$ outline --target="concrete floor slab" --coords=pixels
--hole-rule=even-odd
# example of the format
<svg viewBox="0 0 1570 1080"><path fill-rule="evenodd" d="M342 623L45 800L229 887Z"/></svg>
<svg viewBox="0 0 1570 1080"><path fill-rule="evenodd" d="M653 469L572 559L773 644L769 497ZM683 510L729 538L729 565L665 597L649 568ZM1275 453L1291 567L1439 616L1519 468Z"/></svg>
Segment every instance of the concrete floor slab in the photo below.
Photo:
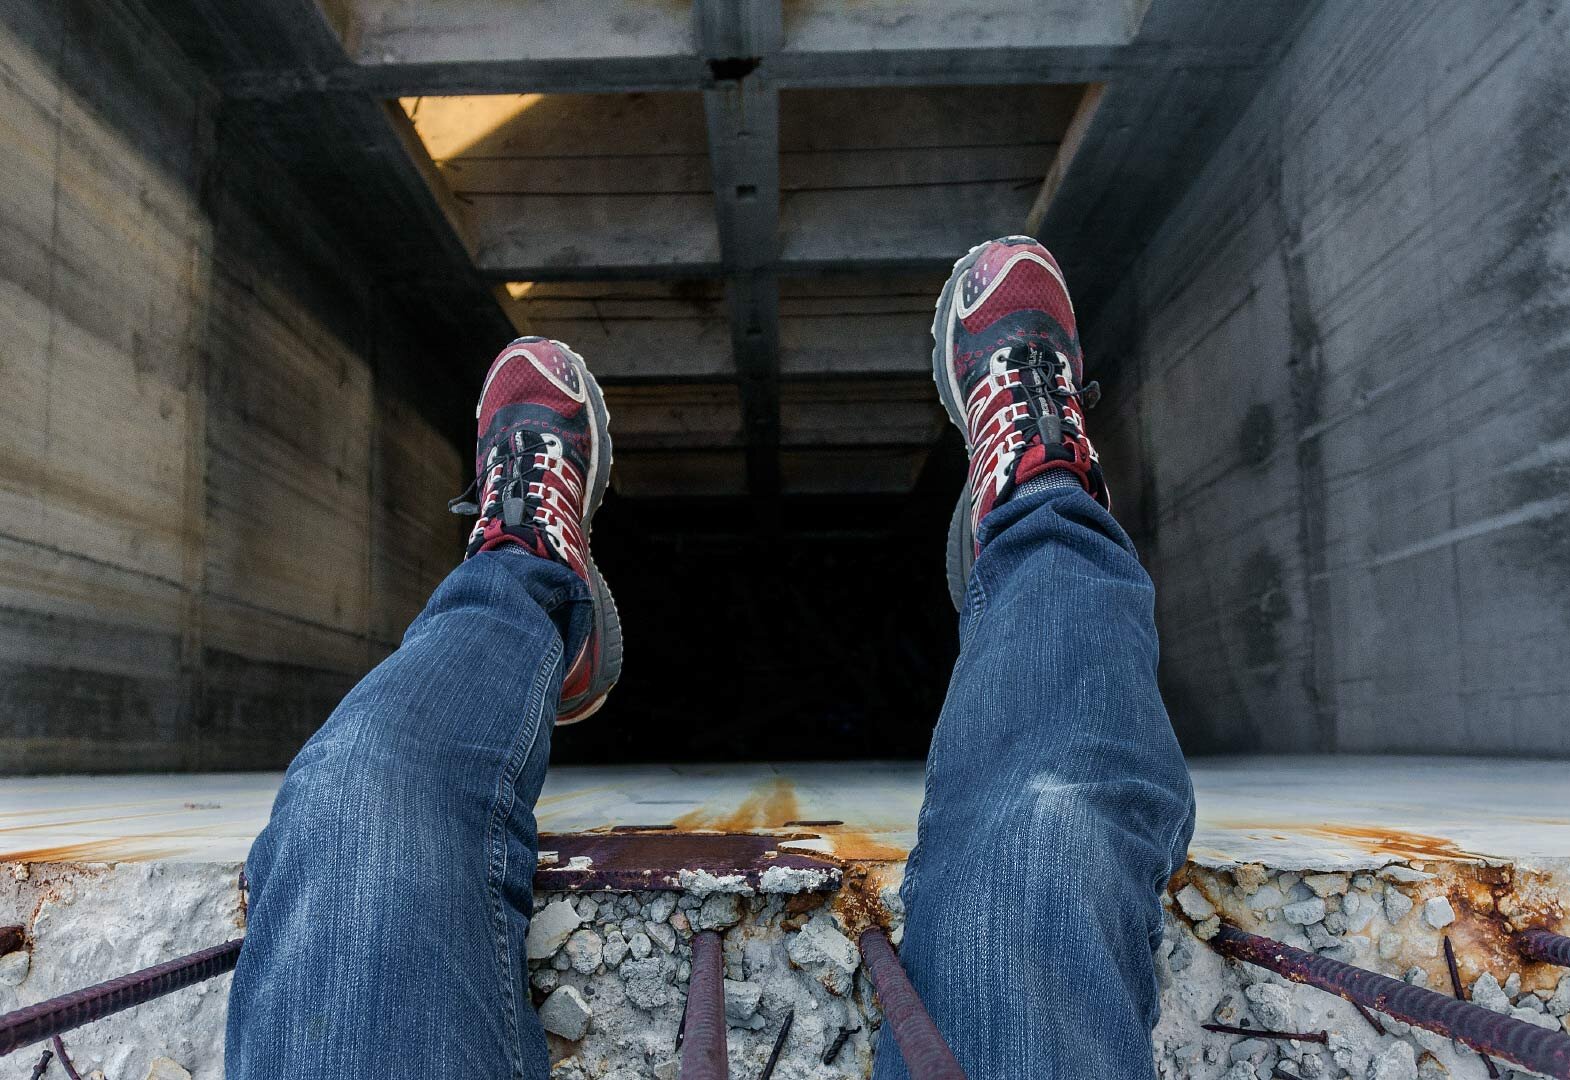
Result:
<svg viewBox="0 0 1570 1080"><path fill-rule="evenodd" d="M1460 758L1377 757L1201 758L1192 763L1199 818L1190 856L1201 865L1220 867L1253 862L1303 869L1357 869L1410 858L1570 861L1570 771L1563 762ZM676 825L685 830L743 831L794 828L807 821L822 839L794 845L851 859L895 860L913 845L923 774L919 763L852 762L737 765L665 765L556 768L549 773L537 814L542 833L576 833L616 827ZM54 862L189 861L239 863L265 822L281 773L0 778L0 861Z"/></svg>
<svg viewBox="0 0 1570 1080"><path fill-rule="evenodd" d="M551 771L538 811L543 840L536 904L570 904L601 960L590 971L558 954L529 962L538 1001L564 988L595 1004L582 1038L553 1040L554 1080L676 1074L670 1049L686 989L691 919L713 887L739 892L726 947L726 976L763 1003L731 1019L731 1074L757 1075L789 1008L797 1022L777 1080L868 1076L879 1015L861 971L810 971L796 964L790 946L810 917L821 932L838 920L849 934L879 910L898 939L899 912L884 910L911 844L923 788L919 763L856 763L571 767ZM1190 862L1172 883L1194 909L1290 944L1448 992L1442 945L1452 939L1465 987L1488 977L1508 988L1514 1014L1563 1027L1558 1005L1570 1005L1570 977L1549 965L1522 962L1507 933L1523 924L1570 928L1570 776L1560 762L1362 757L1204 759L1192 763L1200 814ZM245 926L240 870L247 848L265 823L280 773L11 779L0 780L0 926L20 925L25 945L0 964L0 1013L235 937ZM1381 1034L1340 999L1226 962L1201 942L1214 930L1171 903L1156 960L1163 1007L1154 1042L1158 1073L1172 1080L1229 1080L1246 1059L1250 1076L1368 1075L1374 1062L1411 1055L1427 1075L1482 1080L1481 1061L1442 1038L1392 1024ZM135 1080L178 1065L198 1080L221 1077L227 976L67 1034L78 1071ZM1210 1021L1328 1033L1329 1043L1274 1044L1202 1029ZM662 859L663 876L646 882L626 875L640 858ZM841 1029L858 1027L831 1068L818 1059ZM761 869L768 867L828 867L831 877L775 873L773 887ZM617 961L653 950L634 978ZM25 1070L38 1060L35 1047L13 1059ZM736 859L734 876L709 857ZM1305 925L1299 910L1312 906L1319 920Z"/></svg>

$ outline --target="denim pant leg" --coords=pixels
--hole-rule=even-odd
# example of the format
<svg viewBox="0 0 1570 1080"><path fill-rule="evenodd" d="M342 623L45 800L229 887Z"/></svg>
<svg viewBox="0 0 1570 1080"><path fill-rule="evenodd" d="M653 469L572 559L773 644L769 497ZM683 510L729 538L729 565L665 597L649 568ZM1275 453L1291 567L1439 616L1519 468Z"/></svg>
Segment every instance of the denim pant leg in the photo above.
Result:
<svg viewBox="0 0 1570 1080"><path fill-rule="evenodd" d="M533 807L543 782L567 650L577 650L590 621L586 589L570 570L516 549L478 554L453 571L406 633L401 647L352 690L291 764L265 828L246 861L251 894L248 930L230 996L225 1066L230 1080L456 1076L544 1080L549 1070L544 1036L529 998L524 949L538 848Z"/></svg>
<svg viewBox="0 0 1570 1080"><path fill-rule="evenodd" d="M908 911L901 956L916 988L971 1080L1135 1080L1154 1076L1150 1035L1159 1008L1152 952L1161 932L1160 893L1185 854L1193 826L1193 801L1187 770L1157 689L1153 588L1126 535L1108 513L1077 487L1052 489L1012 499L987 517L962 619L962 649L928 757L924 806L902 893ZM878 1080L904 1080L908 1075L886 1028L873 1073Z"/></svg>

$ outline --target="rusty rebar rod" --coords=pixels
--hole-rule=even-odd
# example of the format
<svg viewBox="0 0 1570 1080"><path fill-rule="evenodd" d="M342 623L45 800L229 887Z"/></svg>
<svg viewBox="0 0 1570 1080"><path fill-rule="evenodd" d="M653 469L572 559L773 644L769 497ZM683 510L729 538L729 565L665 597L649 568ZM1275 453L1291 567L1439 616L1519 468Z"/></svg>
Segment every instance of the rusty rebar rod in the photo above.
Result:
<svg viewBox="0 0 1570 1080"><path fill-rule="evenodd" d="M1570 937L1539 928L1522 931L1514 935L1513 941L1518 951L1526 958L1557 965L1570 967Z"/></svg>
<svg viewBox="0 0 1570 1080"><path fill-rule="evenodd" d="M63 1068L70 1080L82 1080L59 1035L55 1035L52 1039L52 1046Z"/></svg>
<svg viewBox="0 0 1570 1080"><path fill-rule="evenodd" d="M1399 1020L1457 1040L1482 1053L1487 1053L1561 1080L1570 1080L1570 1037L1487 1009L1326 957L1320 956L1223 924L1211 944L1224 955L1269 969L1288 979L1316 987Z"/></svg>
<svg viewBox="0 0 1570 1080"><path fill-rule="evenodd" d="M1443 938L1443 949L1454 998L1461 1000L1468 1000L1468 994L1462 982L1452 942L1448 935ZM1479 1054L1480 1058L1488 1075L1491 1080L1500 1080L1500 1073L1488 1054Z"/></svg>
<svg viewBox="0 0 1570 1080"><path fill-rule="evenodd" d="M1200 1025L1203 1030L1217 1033L1239 1035L1253 1038L1310 1042L1329 1045L1328 1031L1298 1032L1254 1028L1217 1023L1206 1023Z"/></svg>
<svg viewBox="0 0 1570 1080"><path fill-rule="evenodd" d="M1385 1027L1379 1019L1364 1006L1355 1002L1350 1002L1354 1008L1369 1024L1374 1029L1378 1035L1383 1036L1387 1034Z"/></svg>
<svg viewBox="0 0 1570 1080"><path fill-rule="evenodd" d="M0 1016L0 1056L177 990L232 970L237 962L242 942L238 939L49 1000Z"/></svg>
<svg viewBox="0 0 1570 1080"><path fill-rule="evenodd" d="M728 1080L728 1065L724 1008L723 947L721 936L713 931L700 931L692 939L692 972L688 988L685 1032L681 1059L680 1080Z"/></svg>
<svg viewBox="0 0 1570 1080"><path fill-rule="evenodd" d="M881 929L873 927L860 934L859 946L879 1002L912 1080L966 1080L962 1069L923 1005L900 964L891 944Z"/></svg>
<svg viewBox="0 0 1570 1080"><path fill-rule="evenodd" d="M771 1080L793 1026L794 1018L794 1007L787 1012L783 1021L763 1070L758 1080Z"/></svg>

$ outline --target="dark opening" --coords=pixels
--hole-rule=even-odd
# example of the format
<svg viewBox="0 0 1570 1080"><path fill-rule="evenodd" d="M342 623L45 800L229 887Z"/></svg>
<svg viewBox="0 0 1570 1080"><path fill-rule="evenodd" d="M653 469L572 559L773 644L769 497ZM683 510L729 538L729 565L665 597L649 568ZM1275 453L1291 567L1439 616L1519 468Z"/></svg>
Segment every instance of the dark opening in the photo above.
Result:
<svg viewBox="0 0 1570 1080"><path fill-rule="evenodd" d="M715 81L738 81L749 75L761 65L761 59L756 57L717 58L707 62Z"/></svg>
<svg viewBox="0 0 1570 1080"><path fill-rule="evenodd" d="M612 762L909 758L924 757L957 651L957 621L944 576L946 529L963 476L964 456L956 438L936 452L915 493L905 496L784 497L777 532L761 532L755 506L743 499L631 500L609 495L594 525L594 554L614 592L623 622L627 656L621 681L601 712L584 724L556 729L553 762Z"/></svg>

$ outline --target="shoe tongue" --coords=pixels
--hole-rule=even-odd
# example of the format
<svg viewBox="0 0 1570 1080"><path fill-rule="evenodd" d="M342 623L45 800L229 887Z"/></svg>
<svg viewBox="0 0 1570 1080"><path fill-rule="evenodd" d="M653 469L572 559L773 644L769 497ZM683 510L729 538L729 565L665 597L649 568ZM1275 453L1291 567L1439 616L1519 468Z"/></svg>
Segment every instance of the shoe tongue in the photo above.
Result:
<svg viewBox="0 0 1570 1080"><path fill-rule="evenodd" d="M520 455L534 451L543 443L538 434L526 427L516 426L500 431L480 443L478 457L479 465L478 472L481 477L503 457Z"/></svg>

